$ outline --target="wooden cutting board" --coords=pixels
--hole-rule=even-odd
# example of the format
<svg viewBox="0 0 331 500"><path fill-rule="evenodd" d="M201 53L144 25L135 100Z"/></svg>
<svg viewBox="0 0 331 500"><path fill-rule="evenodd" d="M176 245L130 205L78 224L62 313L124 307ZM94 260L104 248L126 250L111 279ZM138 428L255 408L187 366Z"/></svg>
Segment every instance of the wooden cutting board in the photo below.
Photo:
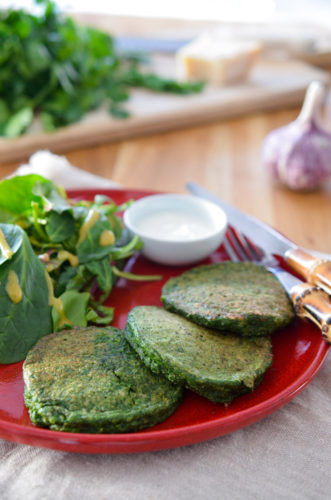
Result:
<svg viewBox="0 0 331 500"><path fill-rule="evenodd" d="M81 122L66 127L52 133L44 133L37 121L28 133L16 139L8 139L0 138L0 163L23 160L38 149L48 149L54 152L64 152L79 147L116 141L145 134L149 134L193 125L213 120L220 120L254 112L273 110L301 104L306 89L310 82L315 79L328 83L329 79L328 73L302 62L292 60L284 61L258 61L247 82L227 87L217 87L207 86L202 93L188 96L178 96L153 93L139 89L133 91L130 100L126 106L131 113L131 117L123 120L113 118L103 109L88 114ZM174 60L171 56L159 55L154 58L153 64L155 70L164 75L171 76L175 74Z"/></svg>

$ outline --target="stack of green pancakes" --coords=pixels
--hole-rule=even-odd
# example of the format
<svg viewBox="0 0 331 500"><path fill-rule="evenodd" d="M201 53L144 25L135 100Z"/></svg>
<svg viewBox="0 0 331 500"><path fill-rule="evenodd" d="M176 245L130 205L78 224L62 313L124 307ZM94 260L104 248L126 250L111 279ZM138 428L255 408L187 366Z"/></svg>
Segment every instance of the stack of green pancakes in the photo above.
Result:
<svg viewBox="0 0 331 500"><path fill-rule="evenodd" d="M125 333L127 339L143 361L153 372L164 375L172 382L182 385L215 402L228 403L238 396L254 389L262 380L264 374L272 362L272 354L270 334L288 324L294 317L292 305L285 291L275 277L263 267L250 263L223 262L225 263L197 267L169 280L163 287L161 299L166 309L154 307L137 307L129 313Z"/></svg>
<svg viewBox="0 0 331 500"><path fill-rule="evenodd" d="M129 314L124 332L116 328L77 328L49 335L41 339L29 353L24 364L25 400L32 422L42 427L73 432L114 433L136 431L163 421L175 410L181 401L184 387L188 388L214 402L229 403L237 396L253 390L260 382L272 362L270 333L290 322L294 316L291 304L285 292L274 276L263 268L252 264L223 263L198 267L169 280L163 288L161 297L164 307L146 306L135 307Z"/></svg>

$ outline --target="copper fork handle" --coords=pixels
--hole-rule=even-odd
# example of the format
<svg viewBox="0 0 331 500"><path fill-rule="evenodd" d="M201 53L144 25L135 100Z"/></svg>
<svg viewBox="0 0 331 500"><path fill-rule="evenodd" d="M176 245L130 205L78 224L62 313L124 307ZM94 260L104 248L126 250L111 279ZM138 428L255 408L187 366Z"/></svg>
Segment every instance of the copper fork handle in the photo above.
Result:
<svg viewBox="0 0 331 500"><path fill-rule="evenodd" d="M331 343L331 299L329 295L318 287L316 286L312 286L306 283L302 283L302 284L294 286L291 291L291 296L295 311L298 316L309 319L315 323L320 328L323 338L327 343Z"/></svg>
<svg viewBox="0 0 331 500"><path fill-rule="evenodd" d="M285 257L289 265L309 282L318 286L324 290L327 293L331 295L331 261L320 259L299 248L293 250L289 250L285 253Z"/></svg>

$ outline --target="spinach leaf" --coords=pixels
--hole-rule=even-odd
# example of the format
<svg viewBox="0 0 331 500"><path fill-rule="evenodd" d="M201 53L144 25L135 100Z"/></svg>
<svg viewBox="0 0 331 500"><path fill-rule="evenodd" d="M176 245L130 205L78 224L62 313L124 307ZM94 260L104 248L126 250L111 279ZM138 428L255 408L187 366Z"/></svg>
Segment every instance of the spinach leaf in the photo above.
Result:
<svg viewBox="0 0 331 500"><path fill-rule="evenodd" d="M64 212L60 214L56 212L52 211L49 216L48 221L46 227L46 231L48 235L50 240L55 243L63 242L69 238L74 233L75 229L75 224L74 220L72 216L69 212Z"/></svg>
<svg viewBox="0 0 331 500"><path fill-rule="evenodd" d="M104 292L104 296L107 297L111 290L114 282L115 281L112 273L112 269L109 260L109 256L102 259L89 262L86 263L86 267L92 275L96 276L99 287Z"/></svg>
<svg viewBox="0 0 331 500"><path fill-rule="evenodd" d="M32 175L16 176L9 179L2 180L0 183L0 210L10 214L20 215L25 213L31 209L31 202L41 203L41 197L33 192L36 183L45 184L54 184L45 178L36 174L30 174Z"/></svg>
<svg viewBox="0 0 331 500"><path fill-rule="evenodd" d="M89 230L85 238L78 244L77 249L77 254L80 263L84 263L92 261L101 259L109 255L112 246L100 246L100 238L103 231L108 231L113 229L107 217L101 214L99 218L95 223Z"/></svg>
<svg viewBox="0 0 331 500"><path fill-rule="evenodd" d="M64 315L68 322L65 326L69 327L76 326L86 326L87 324L86 313L88 302L90 298L90 294L86 292L80 293L76 291L65 291L59 298L62 302L64 311ZM64 324L61 324L61 319L59 314L57 310L53 306L52 310L52 314L54 329L56 331L63 328Z"/></svg>
<svg viewBox="0 0 331 500"><path fill-rule="evenodd" d="M50 181L41 183L37 182L33 187L33 194L37 195L41 199L43 204L47 210L51 209L60 213L67 210L71 209L71 205L69 204L64 190Z"/></svg>
<svg viewBox="0 0 331 500"><path fill-rule="evenodd" d="M27 353L38 339L52 331L51 309L48 302L48 288L45 276L45 271L35 254L25 232L17 225L0 224L1 229L6 240L13 253L12 257L5 257L3 250L0 261L0 363L13 363L24 359ZM12 275L16 279L18 288L22 293L20 300L9 297L10 293L8 282Z"/></svg>
<svg viewBox="0 0 331 500"><path fill-rule="evenodd" d="M92 277L88 271L85 265L80 265L74 268L70 266L66 268L64 272L60 276L60 281L59 286L61 282L63 287L67 291L72 290L81 291L89 287L90 282Z"/></svg>
<svg viewBox="0 0 331 500"><path fill-rule="evenodd" d="M70 266L65 268L65 270L60 273L57 279L54 292L55 292L55 296L58 297L63 293L70 288L68 285L70 282L70 280L77 276L78 268L72 267Z"/></svg>

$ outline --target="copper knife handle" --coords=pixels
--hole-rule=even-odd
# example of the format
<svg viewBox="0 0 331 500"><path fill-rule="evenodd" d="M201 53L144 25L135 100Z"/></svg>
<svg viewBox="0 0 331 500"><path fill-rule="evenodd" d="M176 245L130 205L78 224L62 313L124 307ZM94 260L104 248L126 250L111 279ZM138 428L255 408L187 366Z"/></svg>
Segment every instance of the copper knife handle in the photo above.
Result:
<svg viewBox="0 0 331 500"><path fill-rule="evenodd" d="M331 299L329 295L318 287L309 285L308 283L302 283L293 287L291 291L291 297L294 305L295 313L300 317L309 319L319 327L322 333L323 338L327 343L331 343Z"/></svg>
<svg viewBox="0 0 331 500"><path fill-rule="evenodd" d="M318 286L324 290L327 293L331 295L331 261L318 258L299 248L292 250L288 250L285 254L285 258L289 265L309 282Z"/></svg>

